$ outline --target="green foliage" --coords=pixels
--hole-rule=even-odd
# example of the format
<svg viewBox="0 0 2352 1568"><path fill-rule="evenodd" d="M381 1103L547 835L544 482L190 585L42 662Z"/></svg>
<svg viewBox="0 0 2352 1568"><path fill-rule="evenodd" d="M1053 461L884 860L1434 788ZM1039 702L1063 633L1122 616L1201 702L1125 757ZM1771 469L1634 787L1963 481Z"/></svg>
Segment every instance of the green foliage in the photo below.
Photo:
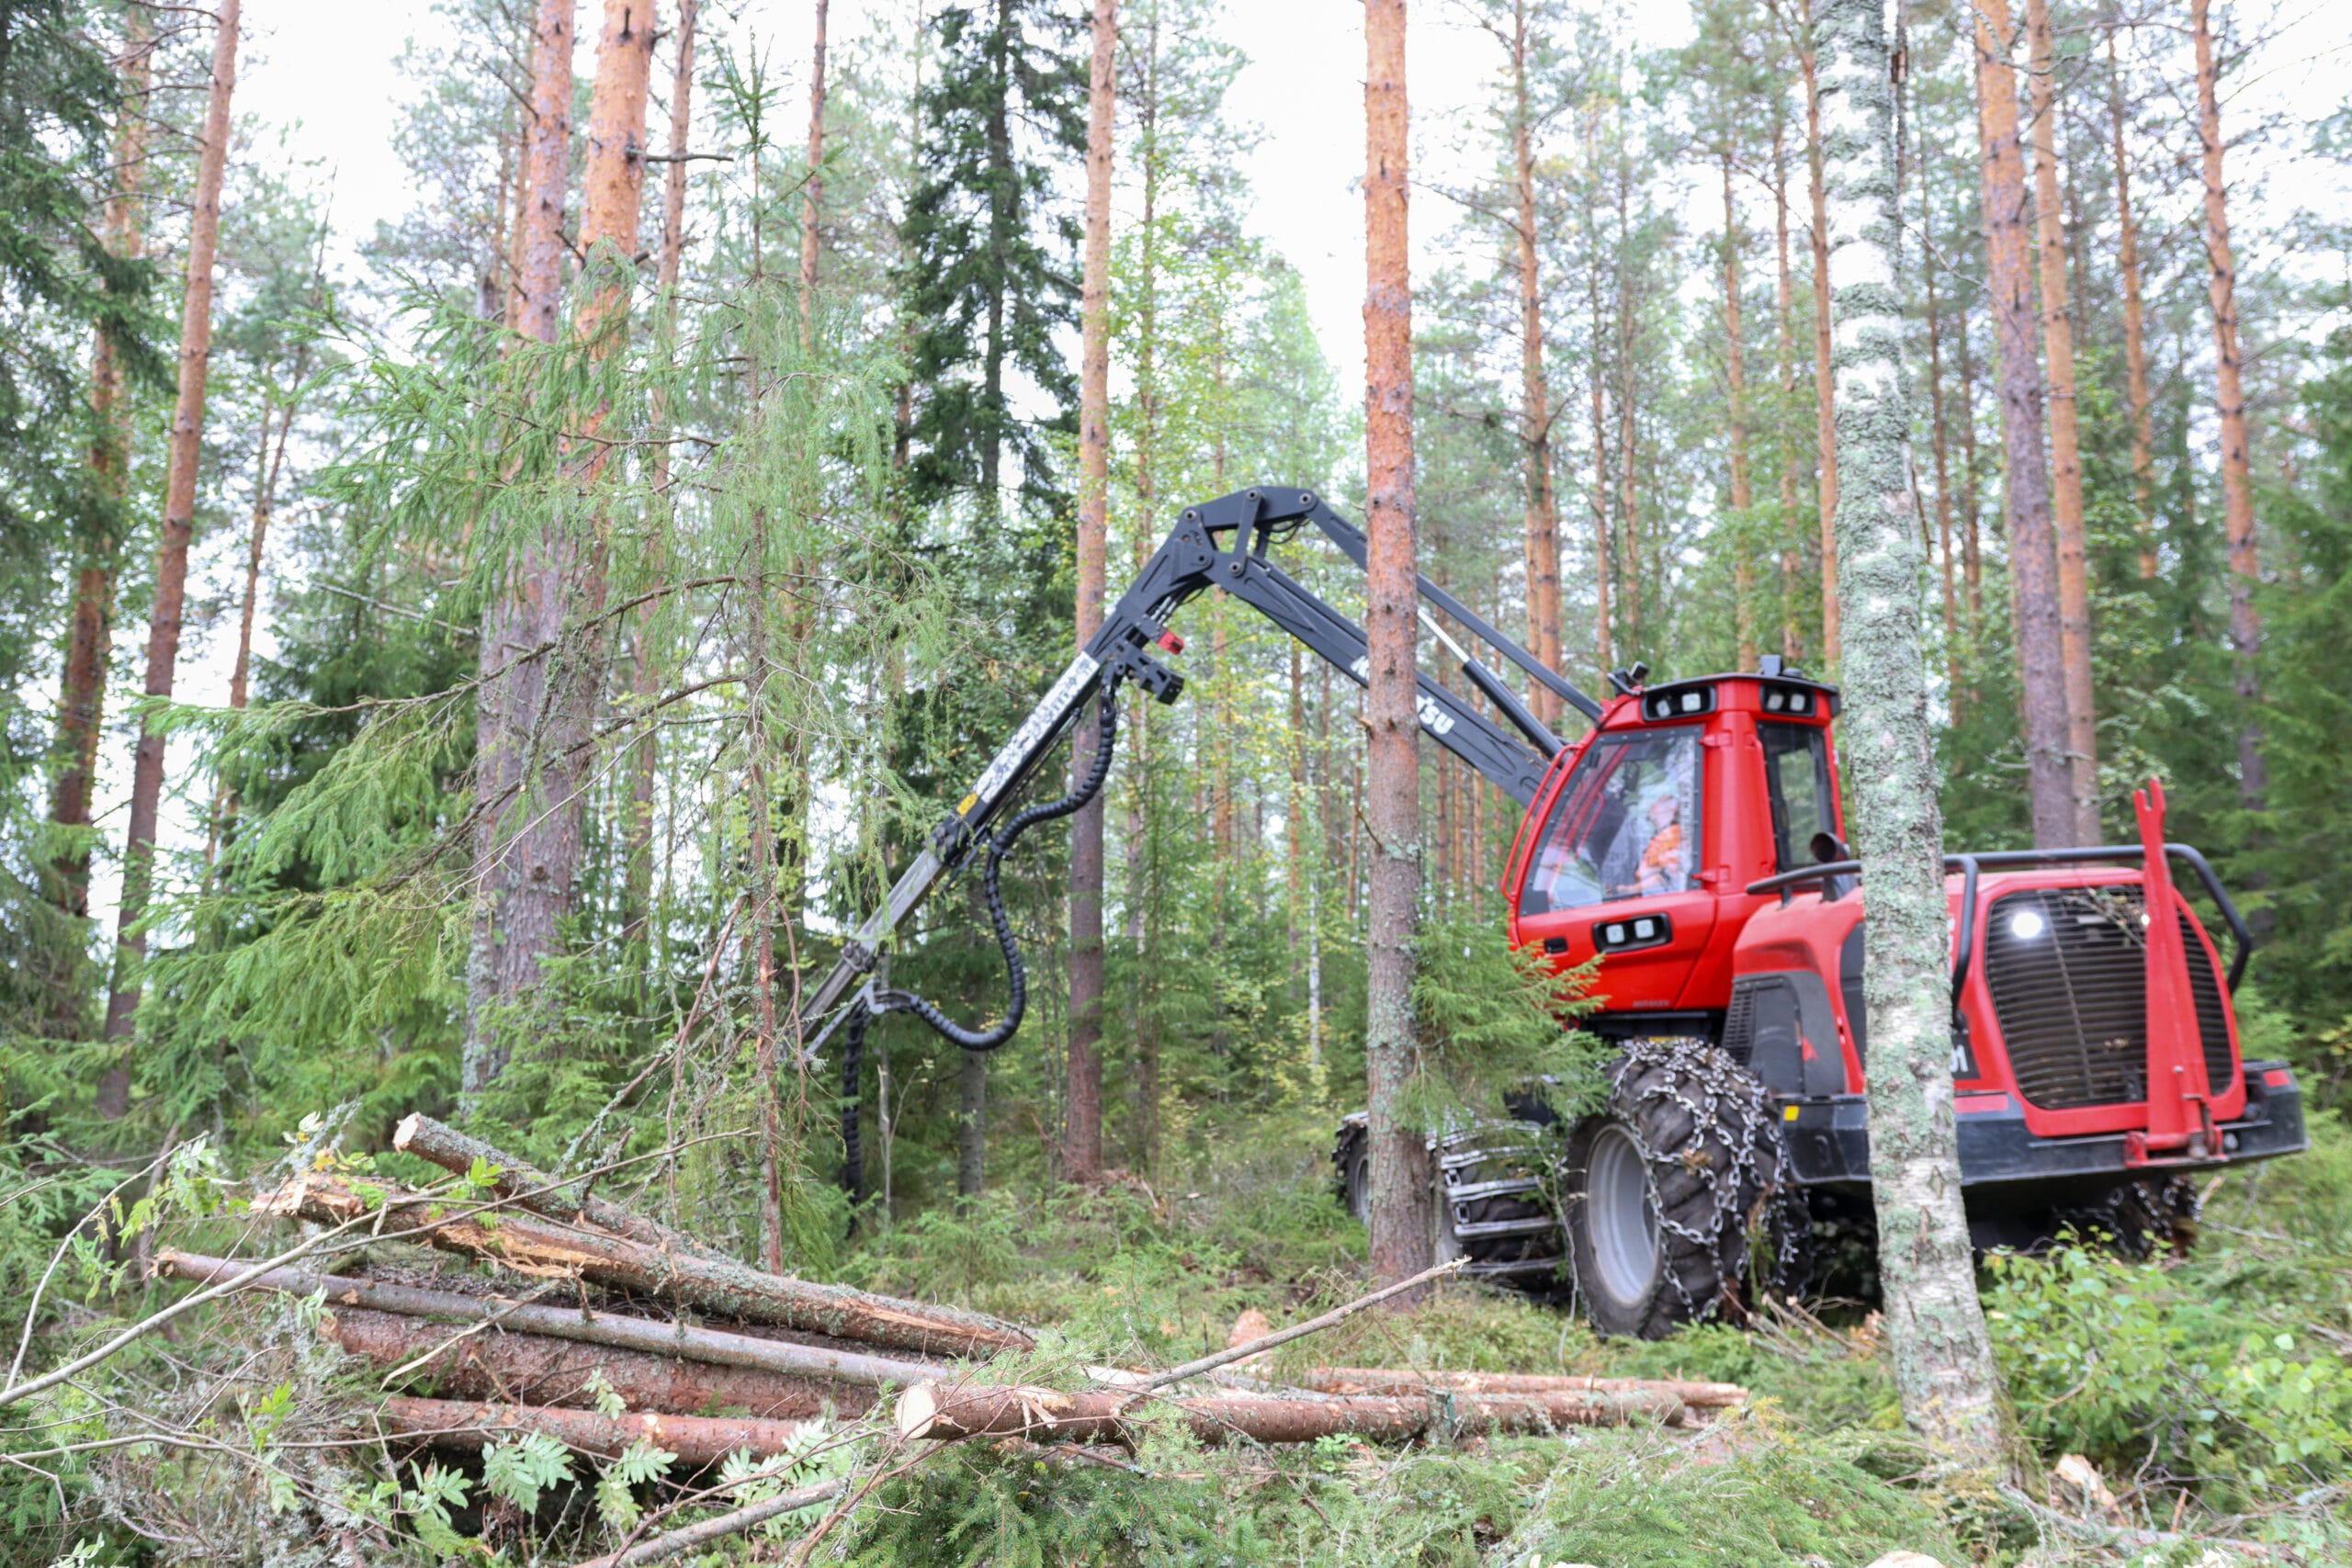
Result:
<svg viewBox="0 0 2352 1568"><path fill-rule="evenodd" d="M546 1434L534 1432L491 1445L482 1450L482 1485L493 1495L511 1503L526 1516L536 1510L541 1493L567 1483L571 1478L570 1456L562 1445Z"/></svg>
<svg viewBox="0 0 2352 1568"><path fill-rule="evenodd" d="M1540 951L1511 946L1502 927L1481 911L1446 916L1426 922L1416 940L1416 964L1412 995L1423 1052L1423 1073L1408 1103L1419 1125L1435 1128L1461 1116L1499 1115L1505 1095L1531 1094L1566 1120L1584 1112L1606 1094L1602 1070L1608 1053L1599 1040L1563 1022L1592 1012L1600 1004L1587 996L1599 966L1597 959L1576 970L1557 972Z"/></svg>

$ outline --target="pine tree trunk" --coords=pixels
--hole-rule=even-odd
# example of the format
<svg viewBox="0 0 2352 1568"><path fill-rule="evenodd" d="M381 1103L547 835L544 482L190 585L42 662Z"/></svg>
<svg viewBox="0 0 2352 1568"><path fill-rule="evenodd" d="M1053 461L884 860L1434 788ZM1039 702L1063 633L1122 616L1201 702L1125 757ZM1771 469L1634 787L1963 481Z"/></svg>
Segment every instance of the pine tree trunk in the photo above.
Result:
<svg viewBox="0 0 2352 1568"><path fill-rule="evenodd" d="M2058 174L2054 51L2048 0L2026 0L2030 46L2037 221L2043 338L2048 366L2048 394L2061 644L2068 718L2068 760L2075 814L2074 842L2086 845L2102 842L2099 820L2095 700L2093 691L2088 569L2077 413L2074 335L2068 296L2068 257Z"/></svg>
<svg viewBox="0 0 2352 1568"><path fill-rule="evenodd" d="M175 402L169 439L164 501L143 688L146 696L167 698L173 694L185 606L188 557L194 522L212 330L211 312L220 198L232 133L231 111L239 42L241 0L222 0L219 11L190 223ZM118 954L106 1021L105 1038L120 1043L122 1054L105 1074L97 1092L96 1112L105 1121L126 1115L131 1077L130 1049L141 996L139 970L146 953L146 936L140 927L151 897L165 761L165 734L153 723L143 725L135 753L118 922Z"/></svg>
<svg viewBox="0 0 2352 1568"><path fill-rule="evenodd" d="M1740 236L1733 186L1734 164L1728 141L1720 157L1724 211L1724 277L1730 458L1730 498L1733 515L1735 562L1735 612L1738 670L1756 669L1759 651L1756 631L1752 554L1747 545L1749 515L1753 502L1747 446L1748 437L1740 265Z"/></svg>
<svg viewBox="0 0 2352 1568"><path fill-rule="evenodd" d="M2235 284L2234 260L2227 214L2214 42L2210 23L2210 0L2191 0L2191 26L2196 57L2209 294L2216 354L2216 405L2222 434L2222 471L2230 568L2230 635L2236 665L2236 693L2241 707L2237 741L2240 804L2248 811L2260 813L2267 806L2267 764L2261 750L2259 662L2263 630L2253 599L2259 573Z"/></svg>
<svg viewBox="0 0 2352 1568"><path fill-rule="evenodd" d="M580 793L588 759L568 755L571 714L584 713L591 677L557 650L580 570L577 544L559 522L521 542L507 563L501 592L488 609L480 656L483 683L478 695L476 793L482 813L476 841L479 890L469 972L469 1021L461 1068L461 1103L467 1108L504 1072L516 1032L506 1012L538 985L540 960L555 952L581 860L582 835ZM549 344L556 340L563 280L562 217L568 186L574 14L571 0L540 0L534 26L532 112L524 172L526 197L517 287L519 335ZM535 746L544 757L533 783Z"/></svg>
<svg viewBox="0 0 2352 1568"><path fill-rule="evenodd" d="M1837 334L1844 347L1836 387L1842 494L1837 523L1845 571L1844 750L1852 761L1854 827L1869 898L1864 982L1871 1029L1868 1124L1888 1340L1898 1391L1907 1423L1939 1450L1978 1469L2001 1458L1997 1378L1979 1298L1958 1175L1957 1127L1951 1090L1948 912L1918 592L1923 562L1910 482L1909 418L1905 405L1890 57L1883 12L1876 0L1825 0L1818 25L1826 59L1822 107Z"/></svg>
<svg viewBox="0 0 2352 1568"><path fill-rule="evenodd" d="M1922 174L1923 276L1929 358L1928 381L1932 453L1936 474L1937 532L1947 680L1947 711L1950 723L1957 727L1962 713L1963 681L1953 544L1953 520L1941 351L1942 327L1937 280L1942 259L1935 244L1932 188Z"/></svg>
<svg viewBox="0 0 2352 1568"><path fill-rule="evenodd" d="M1982 576L1982 513L1979 491L1980 472L1974 397L1975 386L1974 357L1965 298L1955 304L1954 323L1960 409L1958 419L1961 444L1960 483L1961 559L1968 629L1972 647L1982 637L1984 626Z"/></svg>
<svg viewBox="0 0 2352 1568"><path fill-rule="evenodd" d="M810 88L807 168L803 191L801 242L799 262L799 302L805 344L813 339L816 286L820 240L820 220L823 187L824 131L827 87L826 72L828 0L816 0L813 21L814 30Z"/></svg>
<svg viewBox="0 0 2352 1568"><path fill-rule="evenodd" d="M295 349L288 386L277 389L280 403L274 439L266 407L257 435L256 467L237 642L231 676L228 705L232 712L243 712L248 706L252 649L268 529L274 513L274 497L282 468L298 397L306 378L310 345L305 342ZM218 785L208 838L206 864L214 865L218 851L233 839L239 806L236 791L223 781Z"/></svg>
<svg viewBox="0 0 2352 1568"><path fill-rule="evenodd" d="M1117 28L1115 0L1093 0L1081 322L1080 439L1080 493L1077 547L1076 642L1083 648L1102 623L1107 558L1110 243ZM1104 796L1099 794L1073 817L1070 902L1071 935L1069 1021L1062 1160L1071 1179L1091 1182L1102 1169L1102 1043L1104 972L1102 907L1105 871ZM1074 733L1071 769L1082 778L1093 763L1096 730L1081 721Z"/></svg>
<svg viewBox="0 0 2352 1568"><path fill-rule="evenodd" d="M74 520L74 575L54 757L51 820L77 838L53 865L52 903L76 921L88 919L91 852L88 838L108 670L113 605L121 552L129 476L130 436L121 355L114 336L102 322L94 333L90 390L93 438L88 454L92 503ZM144 181L154 39L150 15L136 6L128 13L122 51L117 61L122 85L113 147L113 186L104 214L101 243L109 254L128 262L142 255L141 188ZM86 1027L82 982L70 977L59 986L56 1020L61 1036L78 1038Z"/></svg>
<svg viewBox="0 0 2352 1568"><path fill-rule="evenodd" d="M1817 41L1810 28L1800 34L1798 60L1806 96L1807 166L1811 209L1815 398L1820 541L1820 576L1824 662L1832 674L1840 668L1842 639L1838 582L1839 565L1834 520L1838 505L1840 479L1837 442L1832 345L1832 301L1826 217Z"/></svg>
<svg viewBox="0 0 2352 1568"><path fill-rule="evenodd" d="M985 1169L987 1108L987 1054L959 1050L958 1084L957 1193L964 1199L978 1198L985 1190Z"/></svg>
<svg viewBox="0 0 2352 1568"><path fill-rule="evenodd" d="M1404 1098L1419 1065L1411 993L1415 931L1421 874L1417 704L1415 501L1413 458L1410 263L1408 212L1407 0L1366 0L1367 237L1366 353L1367 603L1369 767L1365 809L1373 843L1367 939L1367 1015L1373 1271L1382 1283L1404 1280L1428 1268L1432 1253L1430 1171L1422 1133L1404 1120Z"/></svg>
<svg viewBox="0 0 2352 1568"><path fill-rule="evenodd" d="M2122 315L2128 402L2132 425L2131 456L2133 500L2142 540L2138 564L2141 579L2153 581L2159 569L2154 536L2153 417L2145 334L2142 268L2137 221L2133 207L2126 132L2127 115L2113 21L2108 26L2109 99L2114 164L2119 238L2118 258L2123 288Z"/></svg>
<svg viewBox="0 0 2352 1568"><path fill-rule="evenodd" d="M1586 251L1586 288L1589 344L1587 355L1593 460L1590 499L1594 527L1597 665L1603 676L1617 664L1611 600L1616 558L1609 517L1612 488L1605 402L1600 242L1590 214L1598 205L1600 171L1599 107L1586 110L1586 166L1592 183L1591 199L1583 202Z"/></svg>
<svg viewBox="0 0 2352 1568"><path fill-rule="evenodd" d="M2071 845L2076 831L2050 482L2042 444L2044 414L2037 330L2036 287L2029 254L2027 197L2018 130L2015 73L2008 51L2012 29L2007 0L1973 0L1977 102L1983 164L1983 203L1988 262L1987 280L1999 361L1998 393L2006 467L2003 487L2020 671L2030 819L2037 848Z"/></svg>
<svg viewBox="0 0 2352 1568"><path fill-rule="evenodd" d="M1785 122L1776 96L1773 125L1772 161L1777 245L1776 309L1776 363L1784 407L1795 407L1797 380L1794 343L1793 279ZM1779 487L1779 521L1775 531L1781 537L1780 558L1782 619L1781 652L1784 660L1794 662L1802 652L1797 604L1795 554L1786 536L1798 511L1799 478L1796 443L1786 440Z"/></svg>
<svg viewBox="0 0 2352 1568"><path fill-rule="evenodd" d="M1637 491L1637 384L1634 245L1628 221L1628 200L1631 179L1630 157L1623 144L1623 126L1621 110L1616 164L1618 233L1617 237L1616 409L1619 445L1617 542L1623 558L1623 621L1629 656L1639 657L1645 646L1642 631L1644 583Z"/></svg>
<svg viewBox="0 0 2352 1568"><path fill-rule="evenodd" d="M1142 197L1136 338L1136 400L1138 427L1134 457L1136 517L1131 563L1139 574L1157 545L1157 460L1159 435L1158 322L1158 195L1163 166L1158 141L1159 5L1152 0L1146 12L1138 119L1138 170ZM1145 1005L1152 931L1153 794L1151 785L1149 703L1130 702L1130 745L1126 773L1132 780L1127 826L1128 863L1127 934L1137 976L1128 993L1129 1032L1136 1051L1136 1164L1148 1177L1155 1170L1158 1148L1159 1067L1157 1032Z"/></svg>
<svg viewBox="0 0 2352 1568"><path fill-rule="evenodd" d="M1529 650L1555 671L1561 664L1560 577L1556 503L1553 485L1548 383L1545 377L1532 120L1528 86L1529 30L1526 0L1514 0L1510 60L1513 98L1513 148L1517 215L1515 229L1521 344L1522 433L1525 466L1525 558ZM1536 683L1531 693L1534 711L1547 725L1558 725L1562 702L1548 687Z"/></svg>
<svg viewBox="0 0 2352 1568"><path fill-rule="evenodd" d="M695 48L700 0L680 0L664 183L662 235L655 288L667 321L672 311L682 265ZM624 851L623 940L634 952L645 953L650 931L654 801L660 747L650 721L633 746L628 763L629 795L623 832ZM648 714L660 694L661 677L651 634L659 611L650 604L639 615L633 655L630 694L639 714ZM672 469L669 446L656 445L651 462L654 501L666 525L651 536L648 575L658 583L666 577L668 525L674 525L675 506L670 491ZM657 391L651 419L657 431L666 428L666 398Z"/></svg>

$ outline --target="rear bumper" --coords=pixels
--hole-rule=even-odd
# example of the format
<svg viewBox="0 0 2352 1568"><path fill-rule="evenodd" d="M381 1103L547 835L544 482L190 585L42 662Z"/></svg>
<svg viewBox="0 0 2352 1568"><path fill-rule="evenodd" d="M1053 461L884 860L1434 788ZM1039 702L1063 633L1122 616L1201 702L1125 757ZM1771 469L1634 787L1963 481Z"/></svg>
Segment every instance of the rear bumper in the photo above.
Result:
<svg viewBox="0 0 2352 1568"><path fill-rule="evenodd" d="M2044 1139L2030 1133L2014 1095L1961 1095L1958 1136L1962 1185L1973 1201L2007 1207L2071 1201L2139 1178L2186 1169L2224 1168L2303 1151L2307 1145L2299 1088L2283 1063L2245 1063L2248 1095L2245 1114L2218 1127L2224 1152L2217 1158L2174 1162L2135 1161L2129 1156L2126 1133ZM1799 1183L1813 1187L1866 1187L1870 1177L1866 1101L1861 1096L1842 1095L1784 1104L1782 1134Z"/></svg>

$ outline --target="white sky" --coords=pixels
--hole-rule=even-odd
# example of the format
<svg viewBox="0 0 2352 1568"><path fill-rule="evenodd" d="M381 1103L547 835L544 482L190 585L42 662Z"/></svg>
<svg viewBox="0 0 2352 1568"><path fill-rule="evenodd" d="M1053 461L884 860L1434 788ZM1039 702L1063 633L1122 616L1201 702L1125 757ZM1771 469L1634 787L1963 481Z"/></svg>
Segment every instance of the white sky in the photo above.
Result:
<svg viewBox="0 0 2352 1568"><path fill-rule="evenodd" d="M1362 367L1363 65L1361 0L1229 0L1224 30L1250 59L1228 102L1266 133L1244 164L1255 192L1257 231L1302 272L1313 318L1341 389L1359 383ZM445 35L447 23L424 0L247 0L237 108L269 128L300 128L292 144L301 157L322 160L333 181L333 213L343 250L412 205L406 175L390 143L402 96L412 89L396 67L404 42ZM1442 0L1419 0L1409 21L1408 92L1415 116L1415 180L1468 177L1497 48ZM2240 78L2245 100L2224 107L2229 118L2269 110L2309 121L2346 106L2344 0L2282 0L2265 60ZM812 15L808 0L709 0L707 24L750 29L774 44L771 59L796 86L786 100L786 125L798 127ZM2245 212L2245 234L2301 204L2347 213L2346 172L2286 158L2263 206ZM177 689L184 701L224 702L234 622L191 629ZM1418 270L1428 271L1460 214L1440 196L1417 185L1411 202ZM1650 0L1627 17L1637 46L1673 45L1688 35L1689 0ZM117 724L107 739L101 783L102 829L118 834L128 785L128 752ZM830 28L836 50L848 45L879 15L902 15L909 0L834 0ZM242 546L216 538L196 564L215 592L227 591ZM599 5L579 0L580 72L591 72ZM201 820L185 806L167 814L166 839L200 843ZM1694 189L1689 226L1695 234L1717 223L1708 191ZM109 863L93 888L94 903L108 921L118 885ZM143 641L143 627L119 627L119 638ZM188 741L174 742L175 763L184 767ZM270 651L266 614L258 649ZM2264 258L2241 253L2248 271ZM108 704L118 720L125 694Z"/></svg>

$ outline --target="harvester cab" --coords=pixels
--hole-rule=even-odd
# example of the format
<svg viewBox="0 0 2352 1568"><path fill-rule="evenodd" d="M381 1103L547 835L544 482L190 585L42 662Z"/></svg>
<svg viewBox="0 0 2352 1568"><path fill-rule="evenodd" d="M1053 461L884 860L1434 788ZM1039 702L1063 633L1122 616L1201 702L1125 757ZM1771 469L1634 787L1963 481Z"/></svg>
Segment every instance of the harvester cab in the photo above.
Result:
<svg viewBox="0 0 2352 1568"><path fill-rule="evenodd" d="M1824 1231L1870 1224L1861 868L1847 850L1833 732L1838 692L1773 658L1747 671L1651 684L1640 665L1611 674L1612 696L1598 702L1424 577L1420 621L1461 672L1464 690L1419 676L1422 733L1526 808L1501 883L1511 941L1567 969L1598 959L1589 1028L1614 1046L1604 1103L1543 1136L1541 1107L1435 1139L1445 1243L1497 1280L1575 1295L1604 1331L1652 1335L1740 1303L1760 1250L1769 1284L1799 1285ZM1952 1078L1964 1196L1981 1246L2032 1245L2068 1228L2102 1230L2130 1248L2186 1242L2198 1174L2303 1148L2300 1090L2284 1063L2243 1061L2231 1002L2252 945L2244 922L2201 853L2164 838L2162 789L2153 784L2135 799L2136 843L1945 856L1951 924ZM1088 641L851 938L800 1013L808 1057L841 1038L846 1184L859 1183L856 1107L861 1042L873 1019L903 1010L967 1050L994 1050L1015 1036L1026 1001L1025 968L996 886L1001 860L1028 828L1075 812L1102 786L1117 736L1114 694L1130 682L1164 704L1182 694L1175 613L1212 588L1250 606L1360 685L1370 669L1363 628L1274 562L1271 547L1313 527L1363 570L1367 540L1312 491L1261 487L1189 508ZM925 998L888 987L883 960L893 932L943 881L976 866L1008 972L1009 1002L992 1026L966 1028ZM1096 696L1091 763L1067 795L1012 812L1011 804ZM1592 724L1567 744L1435 618L1432 610ZM1369 1187L1362 1114L1344 1123L1335 1156L1343 1197L1362 1213ZM2228 964L2172 874L2188 871L2231 936Z"/></svg>

